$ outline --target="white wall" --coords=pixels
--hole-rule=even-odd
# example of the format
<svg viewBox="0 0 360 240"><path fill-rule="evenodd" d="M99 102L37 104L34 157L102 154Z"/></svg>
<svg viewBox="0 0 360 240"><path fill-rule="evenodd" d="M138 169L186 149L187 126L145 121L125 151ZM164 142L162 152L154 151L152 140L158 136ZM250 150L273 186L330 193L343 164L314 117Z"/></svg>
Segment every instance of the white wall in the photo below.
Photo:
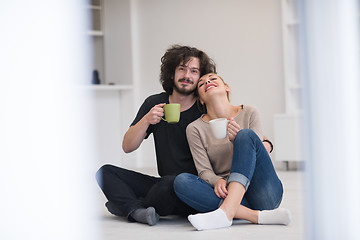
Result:
<svg viewBox="0 0 360 240"><path fill-rule="evenodd" d="M232 104L249 104L257 106L262 114L265 133L270 139L274 139L273 132L273 115L284 112L284 97L282 65L281 15L280 0L184 0L180 1L158 0L133 0L133 8L136 18L133 28L136 32L133 44L138 54L135 69L139 69L138 78L140 104L149 95L162 91L159 81L160 67L160 59L170 45L177 43L196 47L205 51L215 60L218 72L232 88ZM152 140L145 140L141 146L142 154L142 163L146 166L154 166L155 162L154 148Z"/></svg>

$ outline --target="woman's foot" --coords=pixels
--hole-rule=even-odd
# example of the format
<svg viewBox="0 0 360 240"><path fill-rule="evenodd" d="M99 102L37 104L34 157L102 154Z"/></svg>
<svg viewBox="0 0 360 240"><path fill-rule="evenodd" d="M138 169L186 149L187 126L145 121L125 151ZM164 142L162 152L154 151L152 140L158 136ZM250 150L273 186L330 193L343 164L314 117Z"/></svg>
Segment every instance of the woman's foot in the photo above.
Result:
<svg viewBox="0 0 360 240"><path fill-rule="evenodd" d="M229 227L232 225L232 221L229 221L225 212L220 208L216 210L211 212L192 215L188 215L188 219L193 226L198 230L207 230L221 228Z"/></svg>
<svg viewBox="0 0 360 240"><path fill-rule="evenodd" d="M290 224L291 220L291 212L287 209L283 208L279 208L277 209L271 210L267 210L259 211L258 220L258 224L281 224L286 225Z"/></svg>

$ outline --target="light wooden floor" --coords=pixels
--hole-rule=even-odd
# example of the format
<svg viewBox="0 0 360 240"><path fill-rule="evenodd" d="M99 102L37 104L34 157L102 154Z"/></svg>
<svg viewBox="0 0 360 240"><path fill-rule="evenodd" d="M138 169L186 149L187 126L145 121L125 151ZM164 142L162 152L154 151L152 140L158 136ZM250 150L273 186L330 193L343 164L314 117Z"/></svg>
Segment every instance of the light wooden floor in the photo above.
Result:
<svg viewBox="0 0 360 240"><path fill-rule="evenodd" d="M185 239L183 240L202 239L206 240L217 239L234 239L249 240L268 239L275 240L279 239L290 240L299 240L305 238L304 227L303 220L304 222L303 189L303 172L299 171L278 171L278 174L282 181L284 186L284 196L283 201L280 207L288 208L292 213L292 222L289 226L273 225L258 225L241 222L235 222L230 228L207 231L196 231L186 219L173 216L161 218L157 225L151 227L147 225L136 223L128 223L125 219L114 216L107 212L104 205L106 200L99 189L99 196L99 215L97 220L101 228L101 233L102 239L106 240L145 239L168 240ZM150 169L143 169L141 172L150 174L155 172Z"/></svg>

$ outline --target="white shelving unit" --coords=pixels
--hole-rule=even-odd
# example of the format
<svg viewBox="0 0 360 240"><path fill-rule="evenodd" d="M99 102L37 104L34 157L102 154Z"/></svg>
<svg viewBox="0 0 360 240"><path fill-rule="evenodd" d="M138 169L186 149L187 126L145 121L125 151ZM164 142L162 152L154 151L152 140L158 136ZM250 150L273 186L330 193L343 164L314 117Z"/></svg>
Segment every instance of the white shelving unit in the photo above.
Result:
<svg viewBox="0 0 360 240"><path fill-rule="evenodd" d="M135 106L135 91L133 82L133 68L132 64L130 6L131 0L91 0L90 5L86 8L91 12L92 18L92 24L88 34L92 41L93 51L93 69L98 71L101 84L91 84L91 78L88 85L83 88L93 92L94 100L94 114L96 126L94 130L96 134L98 153L99 166L106 163L117 165L124 165L125 159L136 157L133 155L125 155L121 148L123 136L135 116L134 109L138 106Z"/></svg>
<svg viewBox="0 0 360 240"><path fill-rule="evenodd" d="M91 29L89 32L90 35L94 35L96 36L100 34L101 36L102 32L102 1L100 0L93 0L89 3L91 4L87 6L88 11L92 12L90 14L92 19L91 24Z"/></svg>
<svg viewBox="0 0 360 240"><path fill-rule="evenodd" d="M98 70L101 85L109 85L109 87L101 87L104 88L119 88L119 85L125 85L124 88L128 88L129 85L132 85L132 76L131 53L129 46L131 46L130 17L130 0L123 1L103 0L91 0L90 5L87 6L88 11L90 11L92 17L91 22L91 29L89 29L88 34L91 37L93 49L93 70Z"/></svg>
<svg viewBox="0 0 360 240"><path fill-rule="evenodd" d="M105 79L104 66L104 41L103 36L104 38L103 25L103 7L102 0L91 0L87 8L91 17L91 23L89 31L88 29L88 34L91 39L92 43L93 50L92 55L93 56L92 61L92 69L99 71L99 77L103 84ZM90 82L91 84L91 79Z"/></svg>
<svg viewBox="0 0 360 240"><path fill-rule="evenodd" d="M101 84L97 85L90 85L86 86L86 88L94 90L112 90L110 91L117 90L133 90L133 86L131 85L110 85Z"/></svg>
<svg viewBox="0 0 360 240"><path fill-rule="evenodd" d="M299 64L299 45L298 41L299 23L297 13L297 0L281 0L282 15L283 53L284 75L285 85L284 83L285 93L285 101L286 113L300 113L302 108L300 98L300 96L302 89L300 81Z"/></svg>
<svg viewBox="0 0 360 240"><path fill-rule="evenodd" d="M89 30L88 33L88 35L95 37L102 37L104 35L103 32L94 30Z"/></svg>
<svg viewBox="0 0 360 240"><path fill-rule="evenodd" d="M283 66L285 105L285 113L274 115L274 126L275 160L286 162L286 168L288 169L289 161L301 161L303 160L301 148L302 107L301 102L301 97L302 87L299 68L299 24L301 24L298 19L297 8L298 0L281 0L282 22L283 55Z"/></svg>

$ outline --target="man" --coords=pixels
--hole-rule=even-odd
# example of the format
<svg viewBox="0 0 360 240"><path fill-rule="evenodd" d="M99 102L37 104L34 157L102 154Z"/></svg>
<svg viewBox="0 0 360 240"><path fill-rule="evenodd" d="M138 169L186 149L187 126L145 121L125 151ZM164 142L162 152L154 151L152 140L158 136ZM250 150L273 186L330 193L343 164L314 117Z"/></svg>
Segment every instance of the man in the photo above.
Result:
<svg viewBox="0 0 360 240"><path fill-rule="evenodd" d="M180 201L176 196L173 189L173 182L176 175L185 172L197 174L187 141L185 131L188 124L201 116L201 112L196 103L196 89L199 77L207 73L216 72L215 64L204 52L192 47L175 45L168 49L162 58L160 81L165 92L148 97L141 106L135 118L123 139L123 150L127 153L134 151L140 146L143 140L153 133L155 145L158 172L161 177L154 177L110 165L105 165L100 168L95 176L108 201L105 205L112 214L126 217L130 221L135 221L147 224L151 226L156 224L161 216L174 214L179 215L187 215L195 211ZM162 106L168 103L179 103L181 107L181 113L179 122L175 124L170 124L160 119L164 115Z"/></svg>

